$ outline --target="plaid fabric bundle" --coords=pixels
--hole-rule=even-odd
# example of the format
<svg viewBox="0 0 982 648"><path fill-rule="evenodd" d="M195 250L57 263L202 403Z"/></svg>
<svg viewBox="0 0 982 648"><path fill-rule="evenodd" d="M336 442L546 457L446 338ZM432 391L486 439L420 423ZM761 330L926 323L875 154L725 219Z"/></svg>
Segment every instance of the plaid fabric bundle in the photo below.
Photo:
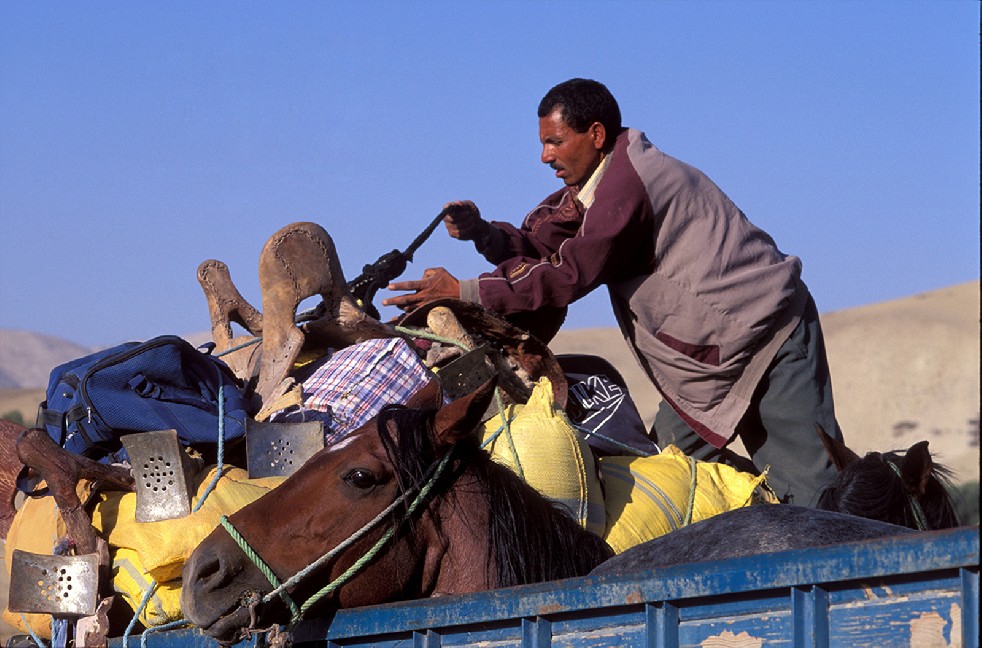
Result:
<svg viewBox="0 0 982 648"><path fill-rule="evenodd" d="M331 353L320 361L302 385L304 407L285 410L271 415L271 420L280 421L322 420L325 424L325 443L329 445L337 442L375 416L385 405L402 403L432 379L433 375L404 340L397 338L369 340Z"/></svg>

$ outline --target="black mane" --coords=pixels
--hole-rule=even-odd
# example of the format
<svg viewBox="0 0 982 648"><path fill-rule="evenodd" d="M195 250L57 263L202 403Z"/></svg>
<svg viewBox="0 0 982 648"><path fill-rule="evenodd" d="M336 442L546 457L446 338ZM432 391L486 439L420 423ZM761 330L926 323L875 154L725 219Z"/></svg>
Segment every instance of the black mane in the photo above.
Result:
<svg viewBox="0 0 982 648"><path fill-rule="evenodd" d="M904 454L895 451L886 453L872 452L843 468L833 483L821 491L817 508L830 511L841 512L917 529L916 515L906 488L898 472L890 464L898 469L902 468L905 458ZM950 471L938 464L934 464L923 495L918 499L930 530L957 527L959 522L948 488L950 484Z"/></svg>
<svg viewBox="0 0 982 648"><path fill-rule="evenodd" d="M611 549L601 538L585 530L563 509L540 494L509 469L492 461L489 454L481 448L475 436L454 446L454 467L443 474L434 490L436 498L445 496L453 482L468 468L474 472L488 505L489 564L485 568L494 571L498 588L585 575L596 566L613 555ZM436 454L432 431L433 412L392 406L384 408L378 419L379 431L386 451L395 468L401 491L418 486L433 463L441 459ZM393 423L399 439L391 438L388 427Z"/></svg>

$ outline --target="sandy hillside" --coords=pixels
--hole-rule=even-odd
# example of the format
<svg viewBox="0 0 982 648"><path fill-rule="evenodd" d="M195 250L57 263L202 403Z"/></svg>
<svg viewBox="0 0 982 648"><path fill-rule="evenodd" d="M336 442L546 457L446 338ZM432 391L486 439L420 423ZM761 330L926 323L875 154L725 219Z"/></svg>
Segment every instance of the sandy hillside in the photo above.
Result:
<svg viewBox="0 0 982 648"><path fill-rule="evenodd" d="M905 449L919 440L927 439L937 459L954 470L956 481L979 480L980 344L980 281L974 281L897 300L822 314L839 422L850 446L861 453L872 450ZM623 374L645 422L651 424L660 399L646 379L615 328L562 331L550 346L557 353L593 353L605 356Z"/></svg>

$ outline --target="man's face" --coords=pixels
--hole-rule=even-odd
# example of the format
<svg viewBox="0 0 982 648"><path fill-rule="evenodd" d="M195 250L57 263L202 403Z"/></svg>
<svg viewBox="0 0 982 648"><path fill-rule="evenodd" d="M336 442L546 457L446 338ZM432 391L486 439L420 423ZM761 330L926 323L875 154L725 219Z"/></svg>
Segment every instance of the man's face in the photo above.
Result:
<svg viewBox="0 0 982 648"><path fill-rule="evenodd" d="M561 106L555 108L550 114L539 119L539 133L542 150L541 161L556 170L556 177L561 178L566 185L580 187L586 182L602 160L602 151L605 140L605 128L597 121L589 127L585 133L577 133L564 122Z"/></svg>

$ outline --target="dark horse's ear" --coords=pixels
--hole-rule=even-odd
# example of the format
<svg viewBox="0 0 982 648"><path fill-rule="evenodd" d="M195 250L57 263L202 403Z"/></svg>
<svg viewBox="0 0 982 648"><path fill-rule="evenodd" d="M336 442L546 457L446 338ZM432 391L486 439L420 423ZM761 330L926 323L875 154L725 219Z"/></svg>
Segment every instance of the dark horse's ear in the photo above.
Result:
<svg viewBox="0 0 982 648"><path fill-rule="evenodd" d="M412 409L427 409L434 410L439 409L443 401L443 394L442 385L438 377L434 377L405 401L405 406Z"/></svg>
<svg viewBox="0 0 982 648"><path fill-rule="evenodd" d="M928 447L928 441L924 440L913 445L907 450L901 470L902 479L906 490L912 497L921 497L925 491L929 480L932 475L934 466Z"/></svg>
<svg viewBox="0 0 982 648"><path fill-rule="evenodd" d="M436 415L434 422L434 431L438 444L446 446L451 445L471 434L480 423L493 397L498 377L494 376L472 392L453 401L439 410Z"/></svg>
<svg viewBox="0 0 982 648"><path fill-rule="evenodd" d="M815 423L816 431L837 471L840 472L860 458L854 451L850 449L841 441L830 436L819 423Z"/></svg>

